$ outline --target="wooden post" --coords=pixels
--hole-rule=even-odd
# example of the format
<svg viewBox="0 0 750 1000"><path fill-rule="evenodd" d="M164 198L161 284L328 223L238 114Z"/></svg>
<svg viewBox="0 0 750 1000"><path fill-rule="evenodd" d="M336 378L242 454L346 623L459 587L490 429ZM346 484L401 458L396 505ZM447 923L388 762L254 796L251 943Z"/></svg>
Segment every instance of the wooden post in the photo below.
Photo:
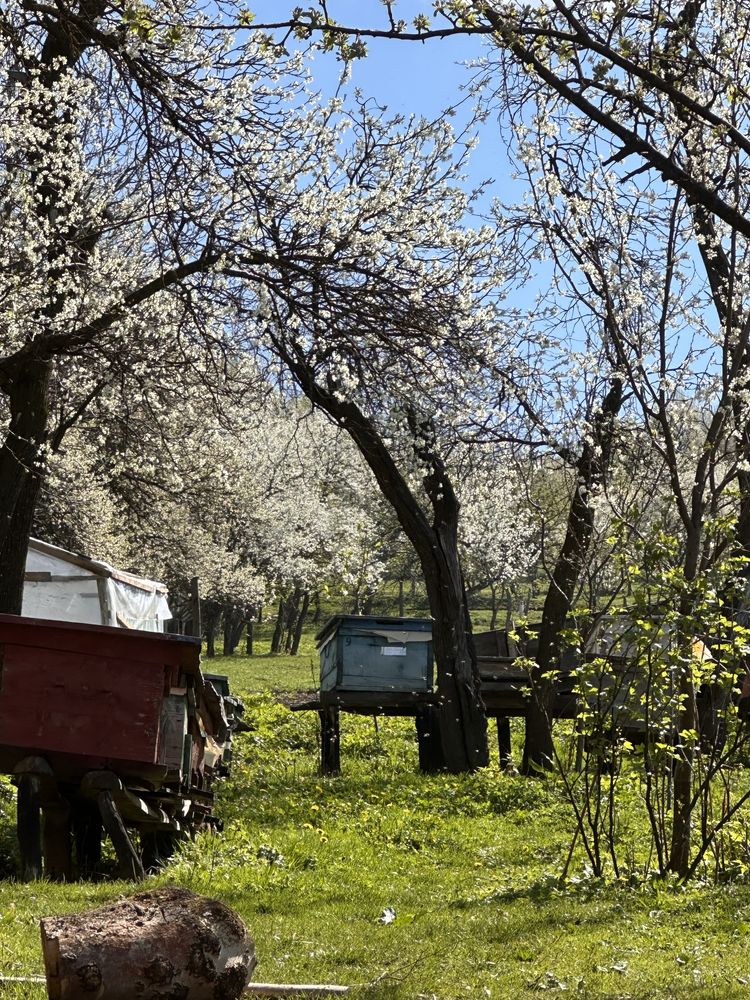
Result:
<svg viewBox="0 0 750 1000"><path fill-rule="evenodd" d="M60 797L57 802L43 803L43 836L45 877L50 880L67 882L71 880L71 811L69 803Z"/></svg>
<svg viewBox="0 0 750 1000"><path fill-rule="evenodd" d="M415 711L415 722L417 734L420 770L425 773L436 773L444 769L445 765L440 738L439 720L435 705L425 704L417 707Z"/></svg>
<svg viewBox="0 0 750 1000"><path fill-rule="evenodd" d="M505 716L497 716L497 730L499 757L499 763L501 768L506 768L512 765L512 746L510 724L509 718Z"/></svg>
<svg viewBox="0 0 750 1000"><path fill-rule="evenodd" d="M20 761L14 769L18 786L17 809L17 832L21 858L22 878L26 881L42 878L42 809L45 813L44 832L44 857L48 862L46 875L56 879L70 877L70 846L68 821L69 811L68 804L59 793L52 768L45 758L32 755Z"/></svg>
<svg viewBox="0 0 750 1000"><path fill-rule="evenodd" d="M325 776L340 774L340 721L338 706L332 705L323 707L319 712L321 727L321 774Z"/></svg>
<svg viewBox="0 0 750 1000"><path fill-rule="evenodd" d="M148 873L155 873L165 866L169 859L174 853L178 837L172 832L167 830L142 830L140 838L144 871Z"/></svg>
<svg viewBox="0 0 750 1000"><path fill-rule="evenodd" d="M102 822L100 813L95 803L82 798L74 803L72 822L77 866L79 876L91 874L95 870L101 861L102 839Z"/></svg>
<svg viewBox="0 0 750 1000"><path fill-rule="evenodd" d="M40 800L41 794L39 777L31 773L23 773L18 780L17 809L17 832L21 862L21 879L26 882L41 879L42 875L41 812Z"/></svg>

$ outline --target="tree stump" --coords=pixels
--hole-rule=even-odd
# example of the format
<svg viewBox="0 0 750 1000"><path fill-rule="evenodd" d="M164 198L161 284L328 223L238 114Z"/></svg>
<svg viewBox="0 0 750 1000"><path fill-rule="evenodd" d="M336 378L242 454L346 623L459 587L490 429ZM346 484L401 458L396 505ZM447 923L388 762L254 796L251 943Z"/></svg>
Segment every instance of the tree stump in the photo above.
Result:
<svg viewBox="0 0 750 1000"><path fill-rule="evenodd" d="M49 1000L226 1000L238 1000L256 964L255 945L238 916L222 903L173 886L138 894L86 913L42 919L41 931Z"/></svg>

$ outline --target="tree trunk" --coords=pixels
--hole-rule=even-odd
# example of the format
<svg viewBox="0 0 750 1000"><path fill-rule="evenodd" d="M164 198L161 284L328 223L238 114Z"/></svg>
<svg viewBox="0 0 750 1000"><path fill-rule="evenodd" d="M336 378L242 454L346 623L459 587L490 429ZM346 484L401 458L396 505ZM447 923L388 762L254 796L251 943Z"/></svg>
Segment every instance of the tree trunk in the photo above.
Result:
<svg viewBox="0 0 750 1000"><path fill-rule="evenodd" d="M221 608L217 603L204 601L204 622L206 642L206 653L207 657L211 658L215 657L216 653L215 645L217 629L221 618Z"/></svg>
<svg viewBox="0 0 750 1000"><path fill-rule="evenodd" d="M108 1000L127 1000L143 993L153 1000L169 1000L188 996L193 1000L238 1000L256 964L255 945L239 918L223 903L173 886L139 894L84 913L45 918L41 921L42 943L49 1000L87 1000L104 995Z"/></svg>
<svg viewBox="0 0 750 1000"><path fill-rule="evenodd" d="M20 614L22 609L25 565L37 498L44 474L44 448L48 434L48 396L50 373L50 362L31 360L16 374L8 390L10 422L6 439L0 451L0 613Z"/></svg>
<svg viewBox="0 0 750 1000"><path fill-rule="evenodd" d="M498 609L498 601L497 588L495 584L491 584L491 612L490 631L494 631L497 627Z"/></svg>
<svg viewBox="0 0 750 1000"><path fill-rule="evenodd" d="M457 551L437 549L433 564L423 566L429 602L433 617L433 645L436 663L451 666L438 671L437 688L440 699L438 718L445 768L453 773L472 771L489 764L486 720L480 694L477 665Z"/></svg>
<svg viewBox="0 0 750 1000"><path fill-rule="evenodd" d="M531 696L527 710L522 772L531 773L540 769L550 769L554 763L554 747L552 735L552 718L556 688L554 680L545 675L557 668L561 650L559 636L570 611L592 536L594 513L589 499L592 491L602 486L609 466L614 440L615 419L623 402L623 381L614 377L600 410L594 418L592 438L585 441L575 468L576 478L568 516L566 535L551 577L544 604L536 663L530 671Z"/></svg>
<svg viewBox="0 0 750 1000"><path fill-rule="evenodd" d="M291 655L295 656L298 655L299 647L301 640L302 634L310 603L310 595L308 591L304 592L302 607L297 618L291 650Z"/></svg>
<svg viewBox="0 0 750 1000"><path fill-rule="evenodd" d="M272 638L270 652L275 655L280 652L283 635L285 602L283 596L280 600L279 605L274 633Z"/></svg>
<svg viewBox="0 0 750 1000"><path fill-rule="evenodd" d="M442 700L439 711L440 735L446 769L454 773L474 770L489 763L486 717L479 689L479 677L457 545L459 506L456 495L437 449L432 421L408 414L415 452L427 472L423 479L423 486L433 514L431 523L397 466L372 420L365 415L356 403L341 397L333 387L324 387L316 381L313 370L298 347L274 337L275 349L288 366L309 399L327 413L350 434L373 473L384 496L392 506L401 526L415 548L426 580L433 622L433 644L437 669L437 688Z"/></svg>
<svg viewBox="0 0 750 1000"><path fill-rule="evenodd" d="M246 623L246 618L243 612L237 611L233 619L230 641L233 654L239 646Z"/></svg>
<svg viewBox="0 0 750 1000"><path fill-rule="evenodd" d="M399 579L398 604L398 614L401 618L405 617L405 604L404 583L403 579Z"/></svg>
<svg viewBox="0 0 750 1000"><path fill-rule="evenodd" d="M286 653L290 653L292 648L294 632L298 615L301 592L299 585L296 585L293 593L291 597L286 603L284 619L285 638L284 643L284 648Z"/></svg>
<svg viewBox="0 0 750 1000"><path fill-rule="evenodd" d="M246 639L246 655L250 656L254 656L254 624L252 620L248 620L247 624Z"/></svg>
<svg viewBox="0 0 750 1000"><path fill-rule="evenodd" d="M312 625L318 625L321 615L320 592L316 590L313 596L313 605L314 609L312 619Z"/></svg>

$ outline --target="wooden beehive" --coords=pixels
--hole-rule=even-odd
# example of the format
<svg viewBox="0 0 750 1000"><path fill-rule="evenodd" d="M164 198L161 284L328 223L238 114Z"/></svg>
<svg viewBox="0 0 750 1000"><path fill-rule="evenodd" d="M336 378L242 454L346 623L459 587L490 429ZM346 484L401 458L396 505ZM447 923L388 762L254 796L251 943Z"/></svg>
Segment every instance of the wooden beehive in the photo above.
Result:
<svg viewBox="0 0 750 1000"><path fill-rule="evenodd" d="M338 615L330 619L316 637L320 658L320 691L342 690L357 691L427 691L433 688L432 620L423 618L379 618L371 616Z"/></svg>

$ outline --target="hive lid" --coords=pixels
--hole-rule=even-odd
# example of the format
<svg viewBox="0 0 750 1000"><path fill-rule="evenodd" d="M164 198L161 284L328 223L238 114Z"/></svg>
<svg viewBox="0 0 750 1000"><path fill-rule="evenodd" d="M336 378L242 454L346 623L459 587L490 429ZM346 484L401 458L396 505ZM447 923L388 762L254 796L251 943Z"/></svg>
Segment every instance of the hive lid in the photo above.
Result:
<svg viewBox="0 0 750 1000"><path fill-rule="evenodd" d="M328 643L342 626L347 626L362 635L373 635L395 643L413 642L418 641L425 642L431 639L433 622L431 618L413 618L383 617L360 615L335 615L329 619L315 636L318 650Z"/></svg>

